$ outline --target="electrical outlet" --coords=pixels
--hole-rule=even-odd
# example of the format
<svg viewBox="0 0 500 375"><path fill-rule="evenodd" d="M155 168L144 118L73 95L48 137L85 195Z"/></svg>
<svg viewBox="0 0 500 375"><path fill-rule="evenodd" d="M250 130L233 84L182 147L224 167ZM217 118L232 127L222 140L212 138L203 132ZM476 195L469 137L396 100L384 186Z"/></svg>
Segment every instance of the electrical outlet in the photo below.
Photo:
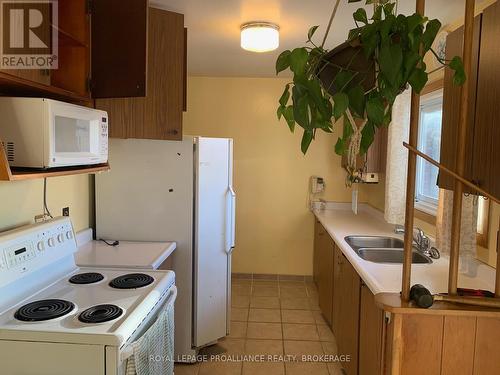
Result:
<svg viewBox="0 0 500 375"><path fill-rule="evenodd" d="M68 216L70 215L70 211L69 207L64 207L62 210L62 215L64 216Z"/></svg>

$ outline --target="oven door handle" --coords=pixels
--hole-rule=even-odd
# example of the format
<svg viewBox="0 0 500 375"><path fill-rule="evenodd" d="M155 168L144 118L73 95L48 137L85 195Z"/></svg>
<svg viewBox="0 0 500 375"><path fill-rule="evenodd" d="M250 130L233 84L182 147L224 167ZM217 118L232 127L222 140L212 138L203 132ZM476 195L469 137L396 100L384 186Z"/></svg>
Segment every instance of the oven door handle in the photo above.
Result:
<svg viewBox="0 0 500 375"><path fill-rule="evenodd" d="M168 296L162 306L157 310L158 312L153 322L144 333L155 324L159 316L166 306L174 303L177 297L177 286L172 286L169 291ZM142 336L141 334L136 340L131 343L126 345L120 352L120 361L125 361L134 354L134 348L137 342Z"/></svg>

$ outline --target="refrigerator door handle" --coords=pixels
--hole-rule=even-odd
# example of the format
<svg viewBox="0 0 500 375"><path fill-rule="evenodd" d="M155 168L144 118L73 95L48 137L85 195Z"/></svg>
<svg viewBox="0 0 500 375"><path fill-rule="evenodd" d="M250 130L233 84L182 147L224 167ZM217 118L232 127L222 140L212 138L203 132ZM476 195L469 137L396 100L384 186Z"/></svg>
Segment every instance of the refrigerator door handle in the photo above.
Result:
<svg viewBox="0 0 500 375"><path fill-rule="evenodd" d="M229 197L229 206L230 208L227 214L228 219L227 222L227 231L228 235L226 249L226 253L231 254L235 246L235 225L236 203L236 194L231 184L228 189Z"/></svg>

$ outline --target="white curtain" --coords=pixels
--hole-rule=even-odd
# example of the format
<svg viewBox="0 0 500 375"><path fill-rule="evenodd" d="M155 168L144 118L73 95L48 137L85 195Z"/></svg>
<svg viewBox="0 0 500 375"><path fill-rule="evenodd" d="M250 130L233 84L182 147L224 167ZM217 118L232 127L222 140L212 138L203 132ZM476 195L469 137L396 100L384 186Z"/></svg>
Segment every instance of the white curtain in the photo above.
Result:
<svg viewBox="0 0 500 375"><path fill-rule="evenodd" d="M474 276L476 272L475 262L476 254L476 241L478 208L478 196L464 195L462 206L462 217L460 233L460 272L469 274L470 276ZM453 191L441 189L440 191L438 209L436 220L436 245L442 254L449 254L451 242L451 225L453 210Z"/></svg>
<svg viewBox="0 0 500 375"><path fill-rule="evenodd" d="M389 128L386 177L385 204L385 221L394 224L404 224L405 218L406 187L407 177L408 150L403 146L403 142L408 142L409 137L411 96L411 90L407 90L398 96L393 107L392 122ZM464 196L463 204L460 254L461 260L461 271L474 274L475 270L473 259L476 255L476 238L478 206L477 199L472 196ZM450 241L453 193L452 191L440 190L439 204L438 208L436 228L437 236L436 240L438 249L443 253L449 253Z"/></svg>
<svg viewBox="0 0 500 375"><path fill-rule="evenodd" d="M409 134L411 94L411 90L407 90L397 97L393 107L392 122L388 129L388 139L385 196L385 220L390 223L395 224L404 224L405 218L406 185L407 175L408 150L403 147L403 142L408 142Z"/></svg>

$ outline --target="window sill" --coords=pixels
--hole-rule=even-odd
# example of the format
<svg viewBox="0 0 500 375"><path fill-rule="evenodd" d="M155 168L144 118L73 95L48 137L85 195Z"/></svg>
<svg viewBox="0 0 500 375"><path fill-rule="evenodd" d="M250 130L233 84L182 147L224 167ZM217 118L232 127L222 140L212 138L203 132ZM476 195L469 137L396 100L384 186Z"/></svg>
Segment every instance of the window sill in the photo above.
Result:
<svg viewBox="0 0 500 375"><path fill-rule="evenodd" d="M436 220L437 208L431 205L425 204L421 202L415 202L415 207L414 216L419 219L432 225L436 225Z"/></svg>

